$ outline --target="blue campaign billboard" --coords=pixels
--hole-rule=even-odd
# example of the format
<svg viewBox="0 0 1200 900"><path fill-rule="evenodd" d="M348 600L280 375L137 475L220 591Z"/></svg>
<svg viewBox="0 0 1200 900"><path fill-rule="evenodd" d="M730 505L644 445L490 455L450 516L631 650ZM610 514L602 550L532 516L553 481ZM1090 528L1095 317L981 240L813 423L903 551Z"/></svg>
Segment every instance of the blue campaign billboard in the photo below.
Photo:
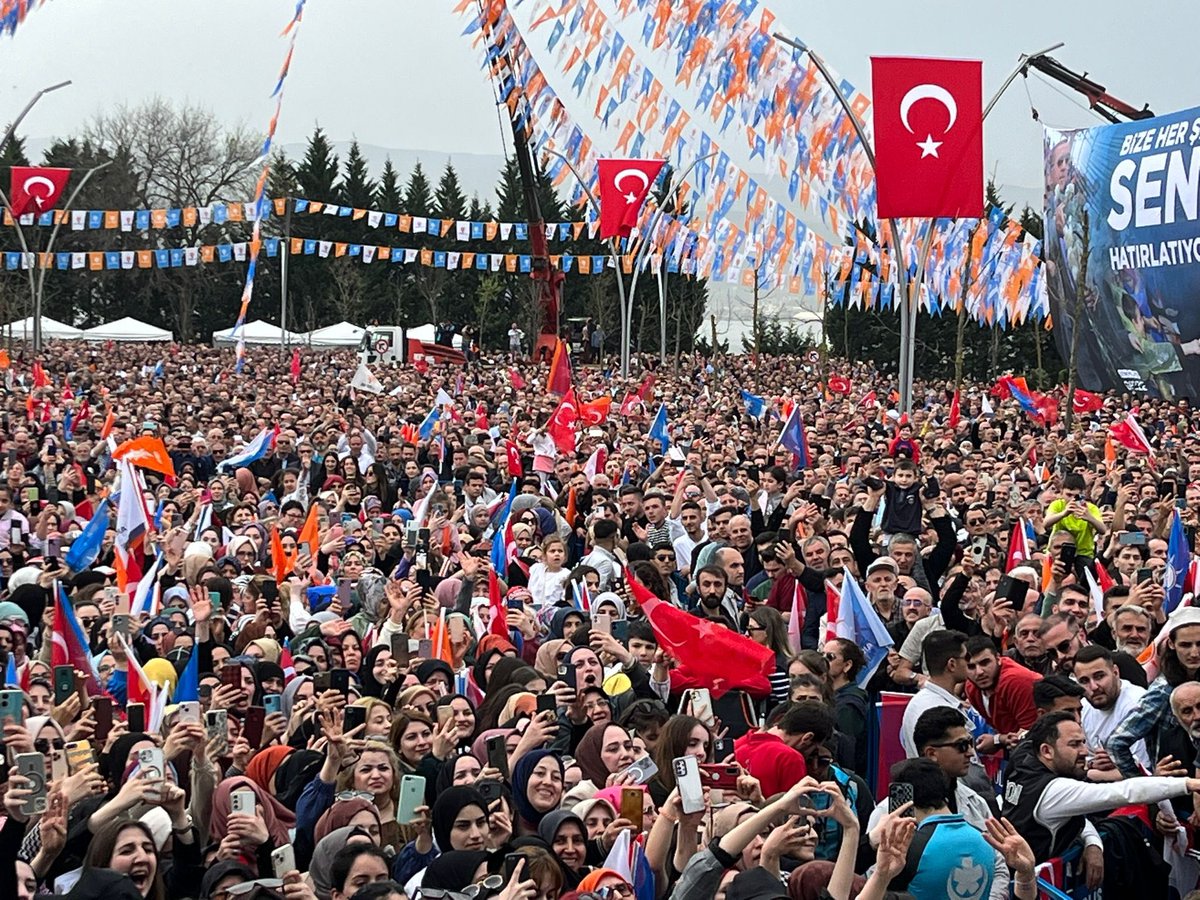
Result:
<svg viewBox="0 0 1200 900"><path fill-rule="evenodd" d="M1084 388L1125 390L1166 398L1200 398L1200 107L1134 122L1076 130L1044 130L1045 226L1043 256L1055 336L1063 359L1069 359L1072 331L1079 325L1079 382ZM1086 275L1082 280L1085 224L1088 240Z"/></svg>

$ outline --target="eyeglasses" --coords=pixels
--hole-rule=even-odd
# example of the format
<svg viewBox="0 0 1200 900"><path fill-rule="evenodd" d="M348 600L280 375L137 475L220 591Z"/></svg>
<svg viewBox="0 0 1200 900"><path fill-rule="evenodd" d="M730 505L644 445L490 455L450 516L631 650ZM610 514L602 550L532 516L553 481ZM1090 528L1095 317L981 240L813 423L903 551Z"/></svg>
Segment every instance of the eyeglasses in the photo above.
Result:
<svg viewBox="0 0 1200 900"><path fill-rule="evenodd" d="M614 897L633 897L634 893L633 889L625 883L607 886L599 889L596 893L603 900L607 900Z"/></svg>
<svg viewBox="0 0 1200 900"><path fill-rule="evenodd" d="M830 662L834 662L838 660L839 656L834 653L824 653L823 655L826 661Z"/></svg>
<svg viewBox="0 0 1200 900"><path fill-rule="evenodd" d="M675 558L674 554L656 554L655 560L661 562L674 562Z"/></svg>
<svg viewBox="0 0 1200 900"><path fill-rule="evenodd" d="M63 750L65 746L64 741L58 737L51 739L38 739L33 742L34 748L39 753L48 753L51 749L58 750Z"/></svg>
<svg viewBox="0 0 1200 900"><path fill-rule="evenodd" d="M334 799L338 801L363 800L370 801L374 801L374 795L369 792L361 791L348 790L342 791L336 793Z"/></svg>
<svg viewBox="0 0 1200 900"><path fill-rule="evenodd" d="M927 745L937 748L950 748L964 754L970 752L973 746L973 742L968 738L962 738L954 741L934 743Z"/></svg>
<svg viewBox="0 0 1200 900"><path fill-rule="evenodd" d="M834 756L822 755L815 756L815 762L819 768L826 768L834 763Z"/></svg>
<svg viewBox="0 0 1200 900"><path fill-rule="evenodd" d="M970 526L976 526L985 524L986 520L985 518L980 518L972 519L968 518L965 523Z"/></svg>
<svg viewBox="0 0 1200 900"><path fill-rule="evenodd" d="M925 600L921 598L906 598L901 601L903 606L910 607L922 607L927 605Z"/></svg>
<svg viewBox="0 0 1200 900"><path fill-rule="evenodd" d="M271 889L281 888L283 884L282 879L270 878L262 878L231 885L225 889L225 893L231 896L240 896L251 893L255 887L260 887Z"/></svg>
<svg viewBox="0 0 1200 900"><path fill-rule="evenodd" d="M766 632L767 629L763 626L751 623L747 625L747 632Z"/></svg>

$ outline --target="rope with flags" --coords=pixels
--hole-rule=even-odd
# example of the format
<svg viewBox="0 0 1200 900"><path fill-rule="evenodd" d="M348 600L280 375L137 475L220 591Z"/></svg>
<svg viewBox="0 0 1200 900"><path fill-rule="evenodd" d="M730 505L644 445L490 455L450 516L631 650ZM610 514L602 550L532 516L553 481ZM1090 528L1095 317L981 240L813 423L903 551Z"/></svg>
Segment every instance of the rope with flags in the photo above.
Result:
<svg viewBox="0 0 1200 900"><path fill-rule="evenodd" d="M284 29L281 36L290 36L288 48L272 97L276 101L274 113L270 120L260 156L264 163L256 185L254 204L254 223L249 249L249 263L238 316L233 333L237 341L235 371L240 372L244 366L245 354L245 344L243 330L249 305L252 298L258 258L262 246L261 223L267 212L266 188L271 169L269 156L281 111L284 85L290 66L306 0L297 0L292 19Z"/></svg>

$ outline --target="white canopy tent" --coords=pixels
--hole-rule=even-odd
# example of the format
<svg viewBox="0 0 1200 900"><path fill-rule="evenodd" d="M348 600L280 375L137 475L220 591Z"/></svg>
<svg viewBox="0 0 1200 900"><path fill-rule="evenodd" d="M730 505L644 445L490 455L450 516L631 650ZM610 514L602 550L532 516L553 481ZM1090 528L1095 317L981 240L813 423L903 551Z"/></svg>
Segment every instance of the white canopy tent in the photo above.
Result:
<svg viewBox="0 0 1200 900"><path fill-rule="evenodd" d="M235 327L213 332L212 339L214 346L236 346L239 337L248 344L262 344L269 345L282 343L284 331L277 326L262 320L255 320L244 325L238 335L234 335ZM288 332L288 342L299 344L304 343L304 335Z"/></svg>
<svg viewBox="0 0 1200 900"><path fill-rule="evenodd" d="M119 320L84 330L81 335L85 340L92 341L139 342L169 342L173 340L172 332L149 324L131 317L124 317Z"/></svg>
<svg viewBox="0 0 1200 900"><path fill-rule="evenodd" d="M315 348L330 348L334 347L357 348L360 344L366 330L345 321L314 330L302 336L302 340L307 344Z"/></svg>
<svg viewBox="0 0 1200 900"><path fill-rule="evenodd" d="M41 319L41 332L43 340L73 340L80 339L83 334L81 330L43 315ZM33 340L33 320L31 316L27 318L4 325L0 332L6 336L11 332L13 338L17 340Z"/></svg>

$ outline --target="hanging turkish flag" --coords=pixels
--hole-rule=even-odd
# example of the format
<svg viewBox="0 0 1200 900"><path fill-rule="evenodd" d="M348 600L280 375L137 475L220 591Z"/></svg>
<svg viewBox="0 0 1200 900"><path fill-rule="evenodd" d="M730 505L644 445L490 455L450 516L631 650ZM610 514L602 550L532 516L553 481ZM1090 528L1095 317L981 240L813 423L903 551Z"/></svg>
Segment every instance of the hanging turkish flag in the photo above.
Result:
<svg viewBox="0 0 1200 900"><path fill-rule="evenodd" d="M551 438L560 452L565 453L573 453L575 449L575 430L579 419L577 399L572 388L559 404L546 427L546 432Z"/></svg>
<svg viewBox="0 0 1200 900"><path fill-rule="evenodd" d="M983 217L983 142L982 65L981 61L891 57L872 57L872 73L878 216L883 217Z"/></svg>
<svg viewBox="0 0 1200 900"><path fill-rule="evenodd" d="M11 168L11 181L9 195L12 213L16 218L28 212L40 213L53 208L65 189L72 170L67 168L25 167L15 166Z"/></svg>
<svg viewBox="0 0 1200 900"><path fill-rule="evenodd" d="M961 414L960 405L960 394L959 390L955 390L952 399L949 412L948 423L949 427L953 429L957 427L960 421Z"/></svg>
<svg viewBox="0 0 1200 900"><path fill-rule="evenodd" d="M665 163L661 160L617 159L599 159L598 164L600 220L599 236L602 240L616 236L627 237L636 225L641 208L652 185Z"/></svg>

